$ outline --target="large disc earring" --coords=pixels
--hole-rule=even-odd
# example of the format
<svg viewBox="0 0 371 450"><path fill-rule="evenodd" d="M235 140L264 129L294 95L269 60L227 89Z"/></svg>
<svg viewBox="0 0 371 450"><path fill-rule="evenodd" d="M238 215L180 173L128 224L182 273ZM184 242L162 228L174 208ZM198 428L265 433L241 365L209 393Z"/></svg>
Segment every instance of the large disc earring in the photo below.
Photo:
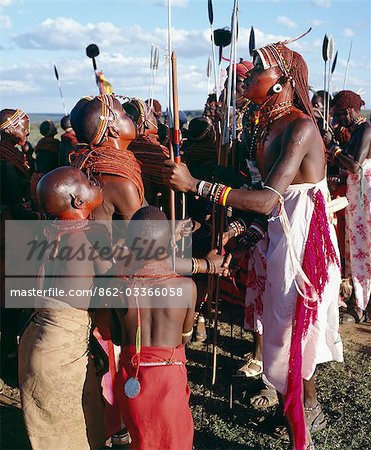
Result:
<svg viewBox="0 0 371 450"><path fill-rule="evenodd" d="M272 92L279 93L281 92L283 88L281 84L280 83L276 83L273 87L272 89L274 91Z"/></svg>

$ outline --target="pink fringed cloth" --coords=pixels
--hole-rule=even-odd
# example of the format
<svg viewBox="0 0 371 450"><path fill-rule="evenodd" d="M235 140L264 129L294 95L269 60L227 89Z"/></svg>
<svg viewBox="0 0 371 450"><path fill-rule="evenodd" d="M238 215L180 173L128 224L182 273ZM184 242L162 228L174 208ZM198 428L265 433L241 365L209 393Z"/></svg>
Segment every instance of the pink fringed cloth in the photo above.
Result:
<svg viewBox="0 0 371 450"><path fill-rule="evenodd" d="M302 267L312 286L305 286L304 298L299 293L297 298L290 349L288 383L285 406L285 412L289 415L293 425L295 448L299 450L305 449L306 430L302 397L302 342L308 332L309 326L315 322L317 318L318 304L321 300L326 284L329 280L329 267L333 264L339 265L337 254L331 239L329 225L323 193L319 190L313 194L314 209L311 220L303 258Z"/></svg>
<svg viewBox="0 0 371 450"><path fill-rule="evenodd" d="M155 135L142 134L136 139L131 142L128 149L133 152L136 158L140 161L143 179L146 181L153 182L160 185L165 185L163 178L162 171L163 164L165 160L169 159L169 152L168 148L160 144L160 143Z"/></svg>
<svg viewBox="0 0 371 450"><path fill-rule="evenodd" d="M124 149L120 150L113 146L106 143L96 146L82 146L69 154L70 165L78 168L87 173L115 175L125 178L131 181L136 185L140 198L143 203L144 195L144 188L141 173L141 169L140 164L132 153Z"/></svg>

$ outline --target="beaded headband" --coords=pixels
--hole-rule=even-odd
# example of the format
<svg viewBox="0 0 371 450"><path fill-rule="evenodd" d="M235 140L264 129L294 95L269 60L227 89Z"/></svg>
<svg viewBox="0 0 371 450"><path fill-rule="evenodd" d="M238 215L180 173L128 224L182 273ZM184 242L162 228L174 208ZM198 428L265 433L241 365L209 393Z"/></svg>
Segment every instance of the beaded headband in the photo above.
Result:
<svg viewBox="0 0 371 450"><path fill-rule="evenodd" d="M1 124L0 125L0 132L1 132L7 129L11 126L18 126L20 121L26 116L27 116L26 113L21 110L18 109Z"/></svg>
<svg viewBox="0 0 371 450"><path fill-rule="evenodd" d="M254 51L259 55L265 70L272 67L278 66L284 75L288 77L290 76L290 74L293 58L293 54L291 50L291 60L287 61L282 54L280 47L285 46L285 45L296 41L307 35L311 31L310 27L309 30L301 35L299 37L268 45Z"/></svg>
<svg viewBox="0 0 371 450"><path fill-rule="evenodd" d="M91 142L91 144L96 145L100 143L106 134L108 128L109 122L111 122L116 118L116 114L113 110L113 105L114 99L112 95L103 94L96 97L101 103L101 114L99 118L99 125L96 133L94 137Z"/></svg>

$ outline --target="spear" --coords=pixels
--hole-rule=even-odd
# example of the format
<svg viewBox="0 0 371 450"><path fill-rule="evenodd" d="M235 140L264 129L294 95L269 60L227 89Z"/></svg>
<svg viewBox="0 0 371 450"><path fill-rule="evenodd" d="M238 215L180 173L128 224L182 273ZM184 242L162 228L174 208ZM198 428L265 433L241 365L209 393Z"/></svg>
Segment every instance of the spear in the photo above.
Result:
<svg viewBox="0 0 371 450"><path fill-rule="evenodd" d="M155 81L158 68L159 64L159 48L157 45L154 52L153 71L153 83L152 87L151 104L151 108L153 108L153 103L155 88Z"/></svg>
<svg viewBox="0 0 371 450"><path fill-rule="evenodd" d="M212 69L211 63L211 59L209 55L207 67L207 96L209 95L210 91L210 81Z"/></svg>
<svg viewBox="0 0 371 450"><path fill-rule="evenodd" d="M63 95L60 82L59 76L56 65L54 65L54 68L55 76L57 80L58 85L61 98L65 115L66 116L67 116L67 112Z"/></svg>
<svg viewBox="0 0 371 450"><path fill-rule="evenodd" d="M95 79L98 86L99 92L100 94L104 94L104 89L103 85L98 79L96 74L97 72L97 67L96 60L95 58L100 54L99 49L97 45L95 44L91 44L86 47L86 55L90 58L92 59L93 68L95 76Z"/></svg>
<svg viewBox="0 0 371 450"><path fill-rule="evenodd" d="M167 116L168 124L169 148L169 153L171 161L175 161L175 157L172 142L172 135L171 131L173 124L173 118L172 114L173 104L173 87L172 64L171 58L172 56L172 41L171 18L171 0L167 0L168 14L168 24L167 47L167 51L165 55L165 61L168 72L167 82L168 94ZM173 270L175 271L176 252L177 246L176 247L175 229L176 209L175 198L175 194L174 190L170 188L169 197L169 203L171 226L171 239L172 261Z"/></svg>
<svg viewBox="0 0 371 450"><path fill-rule="evenodd" d="M237 27L238 7L238 0L234 0L234 4L231 21L231 36L230 61L230 67L228 76L227 93L225 107L225 111L223 135L223 140L224 154L221 158L221 162L223 166L227 166L228 156L228 152L230 148L230 137L230 107L232 99L232 85L234 82L234 91L236 88L236 72L237 68L236 63ZM220 279L218 276L216 283L214 327L213 348L212 386L216 383L217 356L217 342L218 320L218 307L220 287ZM219 215L218 251L220 255L222 250L222 240L224 228L224 208L220 206ZM235 93L233 101L235 106ZM232 125L232 134L233 132L233 123Z"/></svg>
<svg viewBox="0 0 371 450"><path fill-rule="evenodd" d="M149 77L149 89L148 96L151 102L152 84L152 80L154 61L154 46L155 45L151 44L150 64Z"/></svg>
<svg viewBox="0 0 371 450"><path fill-rule="evenodd" d="M324 93L326 93L326 79L327 71L328 51L328 46L329 42L327 34L325 34L322 47L322 56L325 64L324 65ZM323 108L324 106L323 117L323 127L325 130L326 112L326 101L324 97L324 101Z"/></svg>
<svg viewBox="0 0 371 450"><path fill-rule="evenodd" d="M216 61L215 46L214 34L213 25L214 16L213 11L213 7L212 0L208 0L208 15L210 26L211 37L212 47L212 55L214 71L214 79L215 85L216 99L218 102L220 95L220 89L218 77Z"/></svg>
<svg viewBox="0 0 371 450"><path fill-rule="evenodd" d="M345 90L346 85L347 81L349 68L350 60L352 49L352 42L351 40L349 50L347 62L345 74L343 86L343 90Z"/></svg>
<svg viewBox="0 0 371 450"><path fill-rule="evenodd" d="M251 27L249 39L249 53L251 57L253 57L253 53L256 47L255 42L255 35L254 28L252 25Z"/></svg>
<svg viewBox="0 0 371 450"><path fill-rule="evenodd" d="M325 96L326 108L326 129L328 130L329 119L330 99L330 95L331 73L331 64L333 59L334 45L334 40L332 36L333 35L330 35L328 43L327 52L328 50L328 63L329 61L328 70L328 77L327 96Z"/></svg>

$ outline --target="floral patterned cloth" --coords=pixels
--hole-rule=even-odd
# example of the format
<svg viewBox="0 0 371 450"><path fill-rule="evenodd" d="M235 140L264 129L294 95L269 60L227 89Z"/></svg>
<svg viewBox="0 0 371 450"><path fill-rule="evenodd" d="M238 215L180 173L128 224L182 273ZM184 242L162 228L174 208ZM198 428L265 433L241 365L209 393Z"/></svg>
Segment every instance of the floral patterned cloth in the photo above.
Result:
<svg viewBox="0 0 371 450"><path fill-rule="evenodd" d="M347 197L349 204L345 212L346 227L345 234L345 268L346 276L352 277L356 306L365 311L370 298L371 288L371 214L371 159L366 159L361 168L356 174L349 173L347 179ZM363 206L361 200L361 179L363 176Z"/></svg>
<svg viewBox="0 0 371 450"><path fill-rule="evenodd" d="M262 321L263 311L263 305L262 298L264 293L266 280L266 260L265 255L268 244L268 239L266 236L263 240L259 241L255 247L249 252L248 259L245 302L244 319L244 326L245 330L257 332L263 335L263 325Z"/></svg>

